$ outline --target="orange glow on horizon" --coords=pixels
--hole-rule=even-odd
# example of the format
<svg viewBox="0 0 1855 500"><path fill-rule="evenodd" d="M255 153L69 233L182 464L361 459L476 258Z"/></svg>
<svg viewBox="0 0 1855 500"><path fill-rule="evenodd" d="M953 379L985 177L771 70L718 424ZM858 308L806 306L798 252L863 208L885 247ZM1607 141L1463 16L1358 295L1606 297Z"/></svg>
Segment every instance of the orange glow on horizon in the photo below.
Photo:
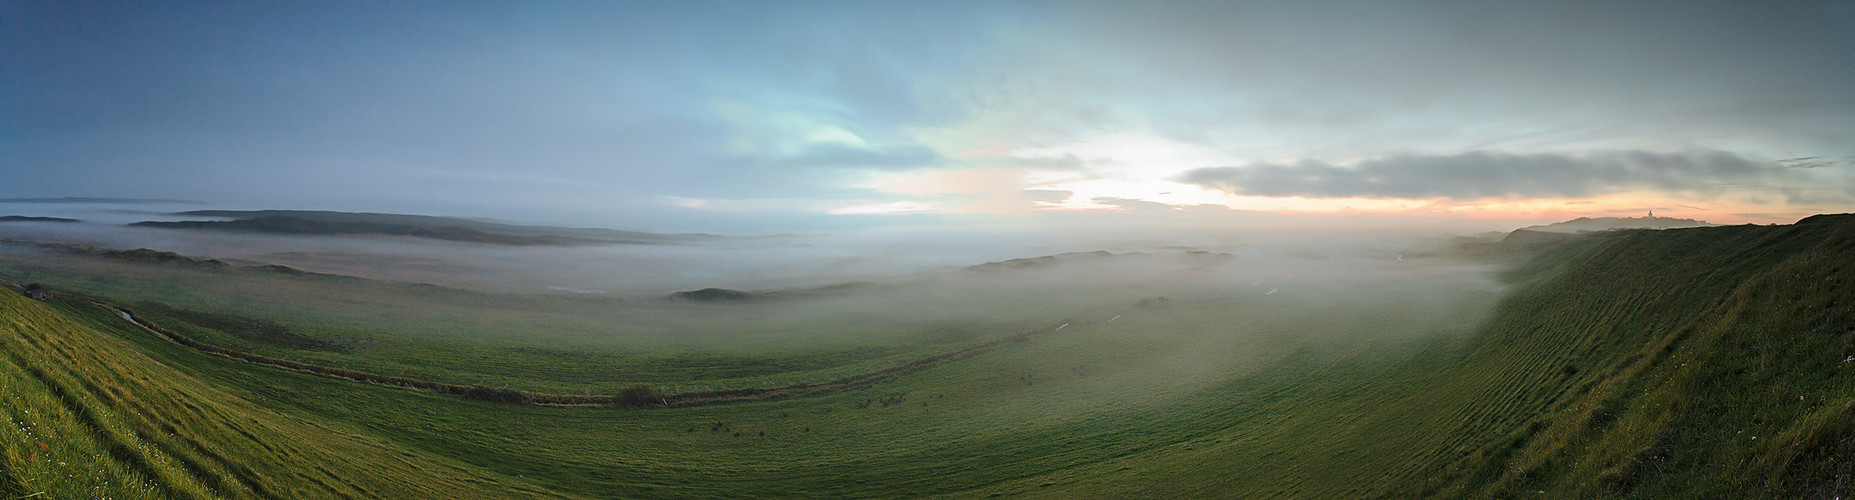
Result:
<svg viewBox="0 0 1855 500"><path fill-rule="evenodd" d="M1593 198L1509 199L1485 199L1481 200L1345 198L1255 197L1226 195L1212 204L1239 210L1287 215L1404 215L1418 217L1440 217L1492 221L1559 221L1587 217L1647 217L1652 211L1656 217L1690 219L1716 224L1785 224L1813 214L1849 211L1839 207L1802 207L1719 200L1700 202L1654 193L1624 193ZM1127 211L1125 207L1096 203L1092 200L1073 199L1062 203L1041 204L1036 210L1071 212L1104 211ZM1173 203L1182 209L1194 205ZM1143 200L1160 203L1170 200ZM1688 204L1701 202L1705 207Z"/></svg>
<svg viewBox="0 0 1855 500"><path fill-rule="evenodd" d="M1785 224L1813 214L1837 212L1838 207L1809 207L1777 206L1747 202L1733 203L1723 200L1705 201L1706 207L1687 205L1693 201L1646 193L1628 193L1594 198L1451 200L1400 200L1389 209L1374 209L1355 200L1304 200L1304 204L1317 205L1321 201L1329 201L1333 208L1308 210L1269 210L1278 213L1326 213L1356 215L1369 214L1428 216L1446 216L1480 220L1524 220L1557 221L1588 217L1645 217L1651 214L1661 218L1692 219L1715 224Z"/></svg>

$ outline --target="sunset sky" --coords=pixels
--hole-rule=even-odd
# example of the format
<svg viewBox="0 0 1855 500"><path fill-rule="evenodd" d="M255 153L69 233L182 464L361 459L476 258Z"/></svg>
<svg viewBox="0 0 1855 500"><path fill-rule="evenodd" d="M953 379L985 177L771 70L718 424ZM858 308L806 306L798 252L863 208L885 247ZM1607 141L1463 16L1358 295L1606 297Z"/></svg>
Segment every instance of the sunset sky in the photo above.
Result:
<svg viewBox="0 0 1855 500"><path fill-rule="evenodd" d="M196 200L223 207L388 211L656 230L760 232L925 224L1229 226L1276 217L1536 220L1645 213L1729 223L1789 222L1811 213L1855 211L1855 2L811 2L2 2L0 18L0 197L122 197Z"/></svg>

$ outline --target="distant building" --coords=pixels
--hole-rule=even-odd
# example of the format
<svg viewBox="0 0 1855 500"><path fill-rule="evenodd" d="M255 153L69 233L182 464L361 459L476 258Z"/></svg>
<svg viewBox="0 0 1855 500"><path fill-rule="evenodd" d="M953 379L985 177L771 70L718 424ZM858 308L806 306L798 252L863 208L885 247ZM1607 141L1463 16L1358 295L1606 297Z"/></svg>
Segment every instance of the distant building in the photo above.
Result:
<svg viewBox="0 0 1855 500"><path fill-rule="evenodd" d="M52 292L41 285L36 283L26 285L23 293L26 297L39 300L49 300L53 298Z"/></svg>

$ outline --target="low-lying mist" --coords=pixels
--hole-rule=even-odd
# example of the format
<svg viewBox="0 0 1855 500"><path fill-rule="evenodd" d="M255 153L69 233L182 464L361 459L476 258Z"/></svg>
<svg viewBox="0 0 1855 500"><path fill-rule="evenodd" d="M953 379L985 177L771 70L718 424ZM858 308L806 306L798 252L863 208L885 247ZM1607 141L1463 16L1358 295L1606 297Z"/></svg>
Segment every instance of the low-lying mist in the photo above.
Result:
<svg viewBox="0 0 1855 500"><path fill-rule="evenodd" d="M1092 335L1107 347L1148 345L1153 368L1173 375L1227 373L1241 353L1344 352L1460 334L1476 326L1502 293L1493 263L1431 251L1442 235L1385 231L1370 233L1286 229L1166 234L1162 232L1066 233L1022 231L881 231L723 238L669 245L515 246L438 241L400 236L308 236L145 228L95 221L80 223L23 222L0 225L0 237L29 241L53 241L121 249L146 248L246 265L269 264L391 282L424 283L529 298L511 301L339 293L337 288L292 292L264 279L222 279L201 273L181 307L263 316L273 311L296 311L272 319L308 319L342 336L415 339L431 337L506 343L519 340L558 350L613 350L657 356L664 348L729 356L767 356L878 348L846 363L914 356L1026 331L1070 327L1069 335ZM670 382L683 372L639 373L640 381ZM417 364L418 354L375 355L401 361ZM241 296L237 304L214 301L212 294ZM524 361L517 355L510 363L547 363L546 356Z"/></svg>
<svg viewBox="0 0 1855 500"><path fill-rule="evenodd" d="M0 274L105 297L218 345L306 363L414 379L555 394L613 395L642 384L662 394L692 397L748 389L847 392L796 403L807 411L844 413L843 426L899 427L925 444L958 439L1013 441L1033 434L1064 442L1074 428L1114 419L1153 423L1188 435L1219 426L1186 413L1233 403L1248 387L1275 379L1319 398L1331 367L1373 374L1438 345L1451 350L1476 331L1504 294L1497 263L1434 250L1443 235L1408 232L1348 233L1302 229L1180 233L1146 232L900 231L720 238L682 245L506 246L387 236L294 236L131 227L117 224L23 222L0 225L0 238L67 242L121 249L148 248L234 264L197 266L154 263L0 242ZM210 332L176 324L188 318L275 326L309 349L274 344L249 332ZM374 280L327 279L240 265L272 264ZM906 399L909 412L869 410ZM873 375L881 382L841 382Z"/></svg>
<svg viewBox="0 0 1855 500"><path fill-rule="evenodd" d="M75 243L115 249L148 248L192 257L289 266L306 271L514 293L588 293L644 296L711 287L756 290L827 285L840 282L909 280L986 263L1074 253L1056 263L1018 262L1045 270L1032 281L1073 280L1081 288L1161 282L1243 284L1264 280L1322 281L1348 275L1412 267L1402 262L1435 235L1384 231L1368 233L1281 228L1214 232L1095 232L1027 230L976 230L868 231L825 234L729 237L688 244L623 244L552 246L505 246L374 235L307 236L129 227L129 221L190 219L154 209L74 205L41 213L83 219L83 223L16 222L0 225L0 238ZM1126 258L1090 259L1089 252L1109 252ZM992 272L1011 266L990 266Z"/></svg>

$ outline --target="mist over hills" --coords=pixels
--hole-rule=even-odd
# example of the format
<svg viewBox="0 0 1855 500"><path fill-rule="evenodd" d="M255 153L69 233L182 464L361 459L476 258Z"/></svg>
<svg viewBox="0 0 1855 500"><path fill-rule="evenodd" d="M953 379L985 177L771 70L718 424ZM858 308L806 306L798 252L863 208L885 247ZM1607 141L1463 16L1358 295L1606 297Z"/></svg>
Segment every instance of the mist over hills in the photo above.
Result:
<svg viewBox="0 0 1855 500"><path fill-rule="evenodd" d="M1048 280L1053 276L1083 274L1109 282L1129 275L1162 276L1183 271L1204 270L1236 260L1236 256L1228 253L1191 250L1116 253L1100 250L1018 258L896 276L883 277L883 282L851 281L820 285L758 290L743 290L715 287L673 292L665 298L693 302L722 303L748 303L762 301L839 297L910 289L930 288L977 277L987 280L998 279L1017 280L1013 285L1022 286ZM1072 283L1088 281L1071 278ZM995 286L986 284L966 286Z"/></svg>
<svg viewBox="0 0 1855 500"><path fill-rule="evenodd" d="M783 289L747 291L713 287L696 290L674 292L664 298L693 302L716 303L744 303L771 300L784 300L837 297L876 292L897 288L893 285L859 281L817 286L788 288Z"/></svg>
<svg viewBox="0 0 1855 500"><path fill-rule="evenodd" d="M26 216L9 215L5 216L0 216L0 222L45 222L68 223L77 223L82 221L77 219L58 217Z"/></svg>
<svg viewBox="0 0 1855 500"><path fill-rule="evenodd" d="M1648 216L1646 217L1581 217L1566 221L1542 225L1530 226L1520 229L1528 231L1560 233L1575 233L1589 231L1600 231L1620 229L1663 229L1712 226L1717 225L1698 220Z"/></svg>
<svg viewBox="0 0 1855 500"><path fill-rule="evenodd" d="M83 197L56 197L52 198L0 198L0 203L45 204L121 204L134 205L151 204L155 205L164 204L175 204L204 205L205 203L198 201L171 199L131 198Z"/></svg>
<svg viewBox="0 0 1855 500"><path fill-rule="evenodd" d="M1712 227L1717 225L1698 220L1656 217L1581 217L1574 219L1548 224L1528 226L1504 232L1496 231L1470 236L1460 236L1452 239L1453 251L1483 255L1538 250L1569 241L1582 234L1629 230L1656 230L1701 227Z"/></svg>
<svg viewBox="0 0 1855 500"><path fill-rule="evenodd" d="M238 211L231 210L200 210L176 213L182 216L224 218L228 220L184 221L145 221L131 224L140 227L228 231L301 235L380 235L403 236L461 242L508 245L658 244L685 244L720 238L712 235L694 234L663 234L595 228L571 228L517 225L447 217L396 214L282 210Z"/></svg>
<svg viewBox="0 0 1855 500"><path fill-rule="evenodd" d="M1018 1L125 2L0 0L0 500L636 498L969 499L1855 499L1855 213L1855 0L1555 2Z"/></svg>
<svg viewBox="0 0 1855 500"><path fill-rule="evenodd" d="M322 491L408 497L483 486L507 495L746 496L832 492L865 496L1036 494L1078 498L1123 495L1501 498L1523 493L1555 497L1836 497L1855 492L1855 396L1847 392L1855 350L1855 307L1846 300L1855 270L1855 214L1812 216L1787 226L1731 226L1574 234L1515 231L1532 242L1495 249L1517 259L1502 275L1512 290L1468 338L1380 346L1348 355L1309 345L1232 383L1208 385L1154 407L1124 405L1139 394L1117 392L1093 371L1195 363L1178 353L1114 363L1093 358L1171 339L1187 326L1208 322L1225 338L1236 324L1209 319L1218 309L1260 300L1246 315L1266 324L1286 321L1265 311L1303 308L1316 317L1345 317L1353 304L1310 293L1256 294L1246 299L1174 298L1165 309L1133 305L1040 326L1041 335L989 340L976 347L873 365L882 382L823 387L802 397L690 408L574 408L513 405L252 366L157 339L85 298L83 280L52 282L60 298L42 303L7 293L1 343L11 432L24 438L1 440L0 494L105 490L149 496L214 492L320 497ZM256 323L300 346L351 345L368 348L287 350L294 359L367 355L397 343L327 335L304 323L161 306L159 292L135 312L212 342L233 342L211 330ZM707 289L677 295L688 305L643 303L644 320L671 311L759 322L806 297L848 298L889 285L851 284L759 292ZM1245 258L1208 252L1152 255L1083 251L952 269L1011 283L1050 273L1081 272L1160 259L1172 267ZM857 435L912 452L949 447L963 459L909 461L834 440L803 450L807 459L882 475L934 473L935 485L840 481L779 454L863 419ZM84 250L119 263L224 275L223 265L146 250L114 253ZM388 296L364 280L315 280L316 286L377 297L440 293L484 307L519 298L398 289ZM603 358L595 351L539 343L511 351L567 363ZM1016 429L976 442L944 438L932 429L971 424ZM1216 361L1298 336L1248 338L1235 352L1198 344L1188 350ZM1024 397L1055 431L1036 431L999 408ZM813 358L756 356L743 361L755 370L791 369ZM681 474L719 467L743 480L716 485ZM508 306L610 309L623 303L551 301ZM1346 336L1372 335L1383 319L1422 313L1402 306L1397 315L1366 319ZM1156 388L1188 384L1203 371L1164 372ZM612 439L616 455L558 455ZM237 279L305 283L290 273L241 273ZM1366 296L1424 294L1395 280ZM519 435L520 439L455 441L457 420L474 436ZM607 464L596 472L546 465L557 459ZM1094 346L1079 340L1119 330L1139 334ZM1011 469L998 463L997 445L1037 451L1010 454ZM1282 325L1298 335L1316 335L1305 317ZM1074 408L1055 410L1039 394L1052 391ZM1031 362L994 374L1013 355ZM939 327L960 339L957 319Z"/></svg>
<svg viewBox="0 0 1855 500"><path fill-rule="evenodd" d="M1236 258L1233 254L1190 249L1162 253L1132 252L1118 254L1102 250L1087 252L1068 252L1059 254L994 261L963 267L966 271L988 273L1049 268L1067 264L1164 260L1172 263L1201 266L1217 264Z"/></svg>

